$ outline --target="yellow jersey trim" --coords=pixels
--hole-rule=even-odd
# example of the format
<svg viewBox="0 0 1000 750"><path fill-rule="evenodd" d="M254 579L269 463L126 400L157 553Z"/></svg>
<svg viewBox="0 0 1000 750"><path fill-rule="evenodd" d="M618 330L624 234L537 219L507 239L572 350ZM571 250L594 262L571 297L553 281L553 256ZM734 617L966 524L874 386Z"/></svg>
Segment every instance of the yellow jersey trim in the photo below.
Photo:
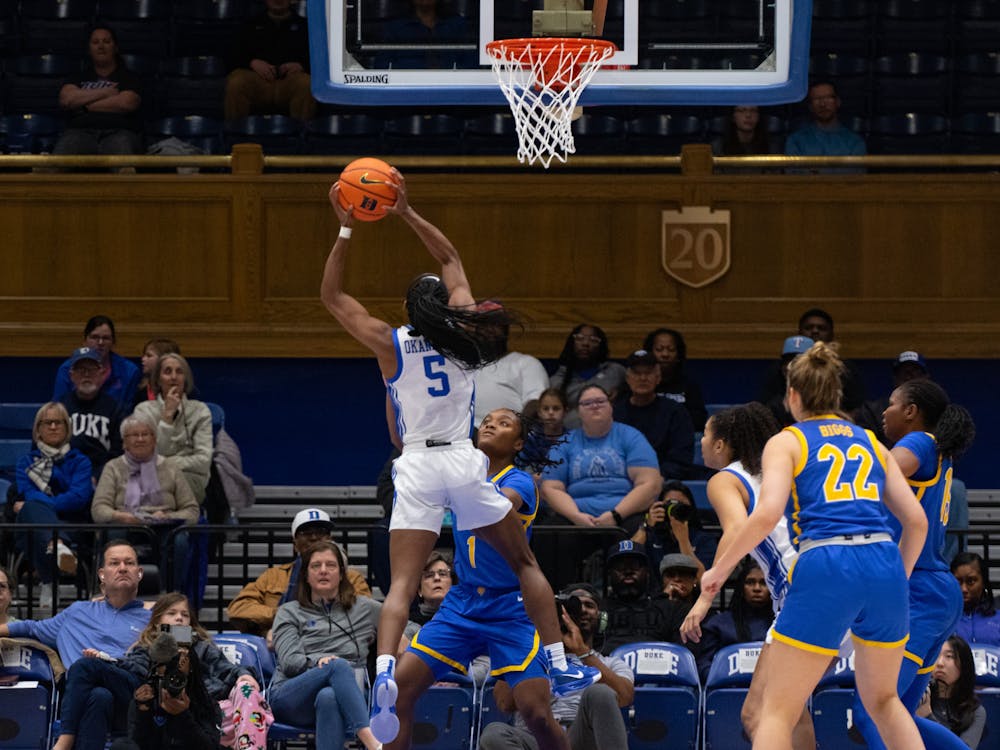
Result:
<svg viewBox="0 0 1000 750"><path fill-rule="evenodd" d="M783 428L795 436L800 446L800 454L793 471L793 477L797 477L805 468L808 456L808 444L803 432L794 426Z"/></svg>
<svg viewBox="0 0 1000 750"><path fill-rule="evenodd" d="M467 670L466 666L461 664L418 642L419 631L413 638L411 642L410 647L422 652L443 663L448 665L461 674L466 674Z"/></svg>
<svg viewBox="0 0 1000 750"><path fill-rule="evenodd" d="M875 458L877 459L882 467L883 471L886 475L888 474L886 458L881 449L880 451L880 445L873 431L866 428L864 431L871 445L871 448Z"/></svg>
<svg viewBox="0 0 1000 750"><path fill-rule="evenodd" d="M533 643L531 650L524 660L519 664L511 665L490 671L491 676L498 676L510 672L521 672L525 671L538 652L540 644L540 638L537 629L534 634Z"/></svg>
<svg viewBox="0 0 1000 750"><path fill-rule="evenodd" d="M915 655L908 651L904 651L904 658L908 659L917 664L918 667L923 667L923 660L919 657ZM920 672L918 670L918 675Z"/></svg>
<svg viewBox="0 0 1000 750"><path fill-rule="evenodd" d="M839 653L837 648L827 648L811 644L783 635L777 631L773 631L773 639L792 647L809 652L820 654L826 656L835 656Z"/></svg>
<svg viewBox="0 0 1000 750"><path fill-rule="evenodd" d="M538 489L537 484L534 485L535 493L534 513L528 514L517 512L516 513L525 529L532 524L536 517L539 507ZM515 469L514 464L511 464L496 473L496 474L488 479L491 483L496 484L506 474Z"/></svg>
<svg viewBox="0 0 1000 750"><path fill-rule="evenodd" d="M866 646L878 648L893 649L901 647L905 645L909 639L909 634L900 640L893 642L870 641L861 638L852 633L851 636L853 640Z"/></svg>

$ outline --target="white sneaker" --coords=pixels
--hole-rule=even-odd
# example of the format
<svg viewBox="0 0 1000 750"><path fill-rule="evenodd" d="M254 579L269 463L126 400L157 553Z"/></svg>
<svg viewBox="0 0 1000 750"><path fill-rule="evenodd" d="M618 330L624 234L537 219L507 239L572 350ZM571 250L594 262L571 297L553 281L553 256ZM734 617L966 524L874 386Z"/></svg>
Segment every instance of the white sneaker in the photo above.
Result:
<svg viewBox="0 0 1000 750"><path fill-rule="evenodd" d="M43 609L51 609L53 597L53 584L49 583L43 583L38 586L39 598L39 607Z"/></svg>
<svg viewBox="0 0 1000 750"><path fill-rule="evenodd" d="M78 565L78 561L74 552L60 539L57 544L57 557L59 570L68 575L72 576L76 575Z"/></svg>

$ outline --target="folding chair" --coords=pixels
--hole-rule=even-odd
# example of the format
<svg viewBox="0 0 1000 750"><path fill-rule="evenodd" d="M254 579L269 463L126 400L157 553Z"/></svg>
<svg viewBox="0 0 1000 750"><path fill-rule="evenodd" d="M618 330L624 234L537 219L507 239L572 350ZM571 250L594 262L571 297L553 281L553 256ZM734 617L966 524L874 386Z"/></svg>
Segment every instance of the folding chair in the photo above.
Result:
<svg viewBox="0 0 1000 750"><path fill-rule="evenodd" d="M1000 647L996 646L974 644L973 657L976 669L976 693L987 714L985 730L979 748L995 747L1000 740Z"/></svg>
<svg viewBox="0 0 1000 750"><path fill-rule="evenodd" d="M713 659L705 684L703 729L706 750L750 750L751 744L743 731L741 720L742 709L763 643L753 642L728 646L721 649Z"/></svg>
<svg viewBox="0 0 1000 750"><path fill-rule="evenodd" d="M635 694L632 706L622 710L629 733L629 750L658 750L665 747L694 750L699 747L701 688L695 659L687 648L675 644L654 642L639 642L619 647L611 654L624 660L635 673Z"/></svg>
<svg viewBox="0 0 1000 750"><path fill-rule="evenodd" d="M475 697L475 686L470 676L452 672L443 678L441 682L458 683L454 686L432 685L418 700L414 710L414 722L412 736L412 747L433 750L472 750L474 737Z"/></svg>

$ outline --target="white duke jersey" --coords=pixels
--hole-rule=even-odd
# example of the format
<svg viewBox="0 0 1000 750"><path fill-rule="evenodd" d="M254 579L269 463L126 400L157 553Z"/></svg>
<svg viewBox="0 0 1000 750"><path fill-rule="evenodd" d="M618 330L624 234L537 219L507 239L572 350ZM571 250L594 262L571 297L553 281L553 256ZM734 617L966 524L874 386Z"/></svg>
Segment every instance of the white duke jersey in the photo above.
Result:
<svg viewBox="0 0 1000 750"><path fill-rule="evenodd" d="M749 553L757 562L764 574L766 583L771 594L775 613L779 611L783 604L788 586L788 573L797 556L797 552L791 542L786 515L782 515L781 519L772 531ZM749 495L748 515L755 509L761 485L761 478L750 474L740 462L734 462L722 469L735 475L743 484Z"/></svg>
<svg viewBox="0 0 1000 750"><path fill-rule="evenodd" d="M393 331L397 365L396 372L386 383L388 393L394 408L397 431L403 445L424 445L429 441L440 444L469 439L472 435L475 388L472 372L464 370L441 354L421 336L413 334L411 326L403 326Z"/></svg>

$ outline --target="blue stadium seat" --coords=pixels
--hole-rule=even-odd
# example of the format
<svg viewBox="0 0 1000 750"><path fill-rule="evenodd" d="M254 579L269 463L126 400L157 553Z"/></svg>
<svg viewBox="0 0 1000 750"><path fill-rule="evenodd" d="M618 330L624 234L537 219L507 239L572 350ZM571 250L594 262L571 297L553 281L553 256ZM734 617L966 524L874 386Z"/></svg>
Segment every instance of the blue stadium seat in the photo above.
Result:
<svg viewBox="0 0 1000 750"><path fill-rule="evenodd" d="M691 491L694 498L696 508L703 511L714 511L708 499L707 492L707 480L685 480L684 483Z"/></svg>
<svg viewBox="0 0 1000 750"><path fill-rule="evenodd" d="M987 713L986 726L979 748L995 747L1000 739L1000 647L988 645L973 644L973 657L976 669L976 685L977 695Z"/></svg>
<svg viewBox="0 0 1000 750"><path fill-rule="evenodd" d="M30 438L33 429L35 416L42 403L0 403L0 437L11 437Z"/></svg>
<svg viewBox="0 0 1000 750"><path fill-rule="evenodd" d="M704 131L702 119L694 114L674 114L662 113L636 117L628 121L626 144L629 153L675 155L679 154L682 145L704 141Z"/></svg>
<svg viewBox="0 0 1000 750"><path fill-rule="evenodd" d="M212 56L188 56L167 59L162 61L160 71L160 80L163 87L163 105L167 114L176 116L191 115L199 115L222 120L226 73L226 65L223 58Z"/></svg>
<svg viewBox="0 0 1000 750"><path fill-rule="evenodd" d="M475 154L514 155L519 147L513 115L508 111L484 115L467 120L465 128L465 145L468 153Z"/></svg>
<svg viewBox="0 0 1000 750"><path fill-rule="evenodd" d="M813 0L812 7L811 49L815 53L834 52L861 55L869 55L872 46L874 23L873 7L876 0Z"/></svg>
<svg viewBox="0 0 1000 750"><path fill-rule="evenodd" d="M32 440L28 439L0 439L0 476L13 480L17 462L21 457L28 454L32 447Z"/></svg>
<svg viewBox="0 0 1000 750"><path fill-rule="evenodd" d="M381 135L383 124L381 120L370 114L333 114L328 116L315 118L306 124L306 152L310 154L347 154L380 153L382 149Z"/></svg>
<svg viewBox="0 0 1000 750"><path fill-rule="evenodd" d="M442 681L457 684L456 686L445 686L433 685L419 698L414 709L414 720L411 747L432 750L472 750L474 737L475 701L475 687L470 676L457 673L452 673L445 676Z"/></svg>
<svg viewBox="0 0 1000 750"><path fill-rule="evenodd" d="M40 55L24 55L7 61L5 66L7 82L7 113L33 113L60 116L64 114L59 104L59 92L66 77L80 68L80 60L74 56L45 53Z"/></svg>
<svg viewBox="0 0 1000 750"><path fill-rule="evenodd" d="M611 654L624 660L635 673L635 693L632 706L622 710L629 734L629 750L659 750L665 747L678 750L688 749L693 750L698 747L700 723L701 688L694 656L685 647L668 643L640 642L619 647Z"/></svg>
<svg viewBox="0 0 1000 750"><path fill-rule="evenodd" d="M173 53L178 56L213 56L223 54L234 37L239 26L249 16L249 5L247 0L176 0L174 4Z"/></svg>
<svg viewBox="0 0 1000 750"><path fill-rule="evenodd" d="M964 53L996 51L1000 35L1000 0L961 0L957 4L955 26L956 41L959 49Z"/></svg>
<svg viewBox="0 0 1000 750"><path fill-rule="evenodd" d="M253 115L224 123L224 135L227 149L238 143L259 143L266 154L293 155L302 153L303 148L302 133L302 123L285 115Z"/></svg>
<svg viewBox="0 0 1000 750"><path fill-rule="evenodd" d="M875 154L939 154L947 148L949 123L948 118L942 115L917 113L886 115L874 118L871 125L868 141L869 152Z"/></svg>
<svg viewBox="0 0 1000 750"><path fill-rule="evenodd" d="M448 114L415 114L392 118L385 123L384 140L386 151L395 154L459 154L462 150L461 140L465 122L461 118Z"/></svg>
<svg viewBox="0 0 1000 750"><path fill-rule="evenodd" d="M477 738L488 724L498 722L512 725L514 721L514 714L504 712L497 706L494 694L496 679L491 677L486 680L480 690L479 696L476 702L478 707L478 716L475 729Z"/></svg>
<svg viewBox="0 0 1000 750"><path fill-rule="evenodd" d="M97 16L109 23L116 33L120 51L124 53L142 54L163 57L169 53L171 36L170 27L172 0L99 0Z"/></svg>
<svg viewBox="0 0 1000 750"><path fill-rule="evenodd" d="M255 670L261 685L266 685L273 675L274 669L273 656L269 650L265 639L259 636L235 632L224 632L213 637L213 641L231 662L239 666L251 667Z"/></svg>
<svg viewBox="0 0 1000 750"><path fill-rule="evenodd" d="M881 0L876 3L876 48L879 53L904 52L914 50L946 53L950 47L950 36L948 32L952 3L935 0Z"/></svg>
<svg viewBox="0 0 1000 750"><path fill-rule="evenodd" d="M957 153L972 154L991 154L1000 153L1000 112L994 111L976 113L968 113L952 121L951 132L952 149Z"/></svg>
<svg viewBox="0 0 1000 750"><path fill-rule="evenodd" d="M750 750L751 744L744 733L741 721L741 712L763 642L753 642L724 647L714 656L705 684L703 736L705 740L705 750Z"/></svg>
<svg viewBox="0 0 1000 750"><path fill-rule="evenodd" d="M52 722L56 714L56 693L52 668L44 652L31 646L23 644L4 651L4 659L0 663L0 704L3 708L0 720L0 750L44 750L50 746Z"/></svg>
<svg viewBox="0 0 1000 750"><path fill-rule="evenodd" d="M966 55L959 58L956 68L955 89L955 105L958 112L992 112L1000 110L1000 54L992 52Z"/></svg>
<svg viewBox="0 0 1000 750"><path fill-rule="evenodd" d="M209 402L205 402L211 414L213 437L217 436L218 432L224 427L225 421L225 413L223 407L215 403Z"/></svg>
<svg viewBox="0 0 1000 750"><path fill-rule="evenodd" d="M951 98L950 61L946 56L914 52L882 56L873 61L873 110L883 115L898 112L948 112Z"/></svg>
<svg viewBox="0 0 1000 750"><path fill-rule="evenodd" d="M18 54L20 50L20 39L21 39L15 12L9 11L0 2L0 58L12 57Z"/></svg>
<svg viewBox="0 0 1000 750"><path fill-rule="evenodd" d="M835 750L854 750L859 746L849 737L853 703L855 698L853 662L854 658L853 652L849 657L839 657L819 681L812 698L812 712L817 741L820 747Z"/></svg>
<svg viewBox="0 0 1000 750"><path fill-rule="evenodd" d="M197 115L167 117L148 123L146 127L146 134L154 142L171 137L175 137L199 148L206 153L222 153L222 121Z"/></svg>
<svg viewBox="0 0 1000 750"><path fill-rule="evenodd" d="M76 55L78 60L83 59L86 54L88 45L87 31L95 17L96 5L95 0L31 0L22 3L20 12L22 39L22 52L27 54L58 53Z"/></svg>
<svg viewBox="0 0 1000 750"><path fill-rule="evenodd" d="M577 155L602 154L618 155L624 150L625 123L620 117L608 114L589 114L585 112L582 116L572 122L571 126Z"/></svg>

